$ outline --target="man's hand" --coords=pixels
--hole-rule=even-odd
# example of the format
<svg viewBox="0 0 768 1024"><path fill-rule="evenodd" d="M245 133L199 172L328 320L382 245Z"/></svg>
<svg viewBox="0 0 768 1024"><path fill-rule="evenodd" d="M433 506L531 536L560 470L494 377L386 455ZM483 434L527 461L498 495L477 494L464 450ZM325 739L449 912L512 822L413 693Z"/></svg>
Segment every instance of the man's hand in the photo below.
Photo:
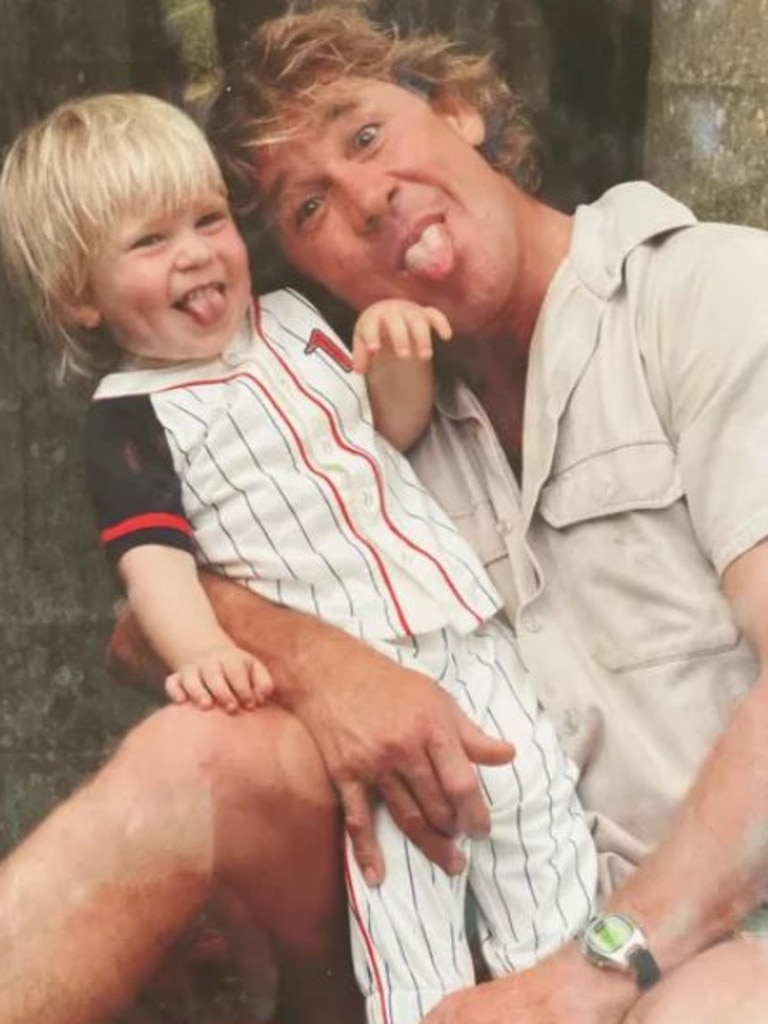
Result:
<svg viewBox="0 0 768 1024"><path fill-rule="evenodd" d="M272 677L275 702L297 715L312 734L343 802L346 823L360 868L372 885L383 879L384 865L372 828L372 802L380 793L401 829L425 854L451 874L461 870L464 861L452 838L460 833L479 837L488 831L489 813L481 794L473 764L502 764L515 756L511 744L488 737L464 716L457 706L431 679L401 666L339 630L306 615L280 608L239 585L205 572L200 577L222 625L235 643L264 662ZM110 643L111 669L129 682L146 673L161 690L165 672L151 656L132 615L123 613Z"/></svg>
<svg viewBox="0 0 768 1024"><path fill-rule="evenodd" d="M480 838L489 831L489 812L481 793L473 764L502 764L511 760L515 751L510 744L488 737L462 714L455 702L427 678L361 645L350 645L327 670L332 681L303 693L291 706L310 731L340 792L347 828L357 860L369 884L379 883L384 875L383 859L375 840L372 823L372 802L378 792L403 832L448 873L457 873L465 863L452 838L460 833Z"/></svg>
<svg viewBox="0 0 768 1024"><path fill-rule="evenodd" d="M586 962L579 950L572 944L529 970L455 993L442 1000L424 1019L422 1024L619 1024L638 997L634 981L625 975L600 970Z"/></svg>

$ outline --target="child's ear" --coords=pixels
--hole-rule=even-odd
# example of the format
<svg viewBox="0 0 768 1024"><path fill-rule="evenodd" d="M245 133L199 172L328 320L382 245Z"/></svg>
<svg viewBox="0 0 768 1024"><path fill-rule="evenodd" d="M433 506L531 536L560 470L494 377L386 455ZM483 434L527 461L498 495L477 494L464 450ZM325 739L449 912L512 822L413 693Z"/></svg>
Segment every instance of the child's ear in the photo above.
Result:
<svg viewBox="0 0 768 1024"><path fill-rule="evenodd" d="M62 303L60 312L63 319L69 324L86 329L94 329L100 325L102 318L100 310L86 301L74 302Z"/></svg>

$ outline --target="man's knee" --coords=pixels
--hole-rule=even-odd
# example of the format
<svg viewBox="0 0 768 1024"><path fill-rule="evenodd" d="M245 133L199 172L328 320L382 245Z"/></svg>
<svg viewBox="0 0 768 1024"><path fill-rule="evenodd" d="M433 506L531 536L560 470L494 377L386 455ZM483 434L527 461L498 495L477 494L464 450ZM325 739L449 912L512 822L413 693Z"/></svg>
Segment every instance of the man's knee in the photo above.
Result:
<svg viewBox="0 0 768 1024"><path fill-rule="evenodd" d="M279 708L270 707L231 716L218 711L203 712L191 707L168 706L150 716L131 731L119 748L114 760L145 786L147 793L183 788L195 793L209 793L216 804L224 801L247 804L257 801L276 804L294 799L325 803L332 801L332 789L318 752L308 733L297 719Z"/></svg>

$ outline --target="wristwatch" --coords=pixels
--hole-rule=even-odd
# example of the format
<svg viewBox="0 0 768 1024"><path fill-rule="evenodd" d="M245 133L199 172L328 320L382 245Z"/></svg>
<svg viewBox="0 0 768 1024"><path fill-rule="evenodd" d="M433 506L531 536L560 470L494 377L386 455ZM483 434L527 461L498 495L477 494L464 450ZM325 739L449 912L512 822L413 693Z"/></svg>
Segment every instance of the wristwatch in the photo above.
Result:
<svg viewBox="0 0 768 1024"><path fill-rule="evenodd" d="M591 918L581 936L581 948L588 960L595 965L633 973L639 988L644 991L653 986L660 978L660 969L648 946L644 933L632 918L624 914L606 911Z"/></svg>

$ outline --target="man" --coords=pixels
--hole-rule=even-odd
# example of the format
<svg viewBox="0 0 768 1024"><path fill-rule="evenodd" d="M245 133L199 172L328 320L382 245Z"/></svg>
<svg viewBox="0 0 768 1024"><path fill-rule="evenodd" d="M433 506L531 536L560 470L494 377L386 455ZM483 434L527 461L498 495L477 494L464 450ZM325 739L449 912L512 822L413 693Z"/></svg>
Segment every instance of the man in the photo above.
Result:
<svg viewBox="0 0 768 1024"><path fill-rule="evenodd" d="M529 971L452 996L429 1015L428 1024L563 1024L761 1021L767 996L766 943L745 936L716 946L764 896L768 840L768 714L765 507L762 490L765 299L768 243L760 232L695 226L688 211L647 187L613 193L572 220L541 205L492 165L519 167L525 153L519 123L493 116L502 95L475 88L477 65L445 75L445 48L387 42L355 18L333 11L280 22L246 51L218 115L222 152L273 212L276 233L289 260L354 306L394 293L443 308L461 340L444 353L452 371L470 383L440 395L442 414L414 457L418 468L479 549L503 590L527 660L580 768L583 800L594 813L609 906L630 919L604 921L590 941L590 956L619 969L599 971L575 943ZM281 706L233 720L170 708L139 727L94 782L48 820L11 860L0 879L4 927L13 929L0 961L6 1021L74 1022L106 1019L148 972L159 952L217 884L228 903L271 926L283 964L304 982L293 988L294 1012L312 1020L353 1018L355 1006L342 956L338 842L331 778L339 790L358 857L375 882L382 870L370 829L370 794L378 789L405 830L450 871L458 865L449 835L483 827L485 816L470 764L506 755L471 729L423 678L393 671L349 640L278 609L243 607L241 593L220 582L212 596L226 629L270 663ZM309 878L296 851L311 843L317 871ZM77 929L77 957L63 939ZM296 96L297 79L312 87Z"/></svg>

